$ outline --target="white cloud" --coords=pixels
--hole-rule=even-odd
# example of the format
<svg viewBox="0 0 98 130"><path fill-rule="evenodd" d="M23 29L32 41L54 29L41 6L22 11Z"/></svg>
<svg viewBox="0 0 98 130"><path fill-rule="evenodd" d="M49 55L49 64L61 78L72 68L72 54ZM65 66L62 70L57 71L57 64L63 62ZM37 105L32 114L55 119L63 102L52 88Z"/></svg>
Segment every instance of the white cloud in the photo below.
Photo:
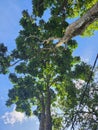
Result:
<svg viewBox="0 0 98 130"><path fill-rule="evenodd" d="M11 112L7 112L1 117L4 121L5 124L13 124L17 122L21 122L27 119L26 115L24 113L18 112L14 110Z"/></svg>

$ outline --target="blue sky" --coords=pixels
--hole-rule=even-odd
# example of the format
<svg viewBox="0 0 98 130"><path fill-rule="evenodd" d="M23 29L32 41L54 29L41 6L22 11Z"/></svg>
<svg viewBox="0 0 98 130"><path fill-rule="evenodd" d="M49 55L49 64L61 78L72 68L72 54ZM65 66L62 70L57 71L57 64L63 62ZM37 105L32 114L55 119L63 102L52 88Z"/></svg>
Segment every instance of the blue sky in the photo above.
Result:
<svg viewBox="0 0 98 130"><path fill-rule="evenodd" d="M22 13L23 9L28 9L29 13L30 12L32 11L31 6L31 0L2 0L0 3L0 39L0 43L5 43L8 47L9 50L13 50L11 49L15 47L15 40L18 35L19 30L20 32L21 26L19 25L19 21L22 15L21 16L21 11ZM8 77L4 75L0 75L0 130L29 130L38 130L38 121L34 118L27 119L25 115L20 113L18 113L14 110L14 106L10 107L12 108L7 108L5 105L5 101L7 100L7 96L8 90L9 89L13 86L12 85L8 79ZM98 52L98 32L95 32L95 35L91 37L81 38L83 37L78 36L75 38L77 41L79 46L73 54L79 56L81 56L81 58L89 63L93 64L95 58Z"/></svg>

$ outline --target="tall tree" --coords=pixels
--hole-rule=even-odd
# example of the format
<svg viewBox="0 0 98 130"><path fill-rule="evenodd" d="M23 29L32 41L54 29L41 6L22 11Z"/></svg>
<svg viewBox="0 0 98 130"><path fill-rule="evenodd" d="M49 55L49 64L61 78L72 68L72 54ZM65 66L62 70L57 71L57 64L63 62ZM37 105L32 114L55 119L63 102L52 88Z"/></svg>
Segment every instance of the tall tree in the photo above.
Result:
<svg viewBox="0 0 98 130"><path fill-rule="evenodd" d="M19 23L22 25L22 31L21 29L19 35L16 39L16 49L13 50L9 56L7 53L7 47L0 43L0 56L1 60L0 65L0 73L6 73L8 67L15 65L15 73L10 73L9 76L10 79L13 84L13 88L9 90L9 95L8 93L9 98L6 104L8 106L13 105L11 104L16 104L16 110L18 111L25 112L26 115L30 116L33 114L38 117L40 123L39 130L50 130L63 129L63 127L67 128L71 125L72 119L77 111L76 110L81 98L81 93L84 87L80 88L82 89L77 88L75 82L81 79L87 82L89 76L92 71L92 67L81 61L79 57L73 57L72 54L74 50L77 46L77 42L74 40L68 39L68 46L55 47L56 43L60 41L65 34L65 30L72 26L65 20L68 18L72 18L78 16L80 13L84 18L84 13L93 5L97 6L98 4L94 4L98 1L94 1L89 5L88 1L82 4L83 0L78 2L72 1L73 2L66 1L62 1L58 0L50 1L44 0L46 1L33 0L33 11L34 15L29 15L27 11L23 11L23 15ZM47 22L42 18L44 12L49 8L51 15ZM92 29L90 26L90 30L88 34L92 33ZM81 110L80 113L81 119L80 124L83 120L81 114ZM90 107L87 103L86 98L84 104L86 104ZM93 26L97 25L97 20L95 24L93 22ZM88 122L85 128L90 126ZM88 7L86 9L84 12L84 7ZM40 19L36 16L42 17ZM34 105L36 108L32 108ZM66 2L66 7L65 5Z"/></svg>

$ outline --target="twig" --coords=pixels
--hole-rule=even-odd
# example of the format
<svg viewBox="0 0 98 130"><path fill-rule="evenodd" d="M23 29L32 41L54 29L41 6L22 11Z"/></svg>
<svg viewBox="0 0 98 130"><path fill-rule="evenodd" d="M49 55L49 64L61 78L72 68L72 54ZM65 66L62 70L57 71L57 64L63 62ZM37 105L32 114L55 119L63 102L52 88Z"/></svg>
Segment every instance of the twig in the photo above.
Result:
<svg viewBox="0 0 98 130"><path fill-rule="evenodd" d="M45 42L47 45L50 41L55 40L60 40L62 38L53 37L49 37L49 38L45 40L41 40L38 36L32 35L31 35L27 37L26 36L25 41L30 38L36 38L37 39L44 44Z"/></svg>
<svg viewBox="0 0 98 130"><path fill-rule="evenodd" d="M17 60L17 61L10 65L11 66L13 66L19 62L23 60Z"/></svg>

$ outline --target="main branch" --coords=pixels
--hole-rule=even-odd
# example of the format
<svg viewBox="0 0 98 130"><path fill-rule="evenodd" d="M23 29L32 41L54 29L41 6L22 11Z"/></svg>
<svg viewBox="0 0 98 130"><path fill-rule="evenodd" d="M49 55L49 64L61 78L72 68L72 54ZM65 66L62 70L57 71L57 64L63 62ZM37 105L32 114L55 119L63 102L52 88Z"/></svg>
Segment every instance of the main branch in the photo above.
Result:
<svg viewBox="0 0 98 130"><path fill-rule="evenodd" d="M67 43L70 39L74 37L74 36L81 35L88 26L95 21L98 20L98 1L93 7L88 10L86 14L85 14L80 18L71 24L66 28L66 30L65 34L61 39L56 45L56 47L58 47L62 45L63 43Z"/></svg>

